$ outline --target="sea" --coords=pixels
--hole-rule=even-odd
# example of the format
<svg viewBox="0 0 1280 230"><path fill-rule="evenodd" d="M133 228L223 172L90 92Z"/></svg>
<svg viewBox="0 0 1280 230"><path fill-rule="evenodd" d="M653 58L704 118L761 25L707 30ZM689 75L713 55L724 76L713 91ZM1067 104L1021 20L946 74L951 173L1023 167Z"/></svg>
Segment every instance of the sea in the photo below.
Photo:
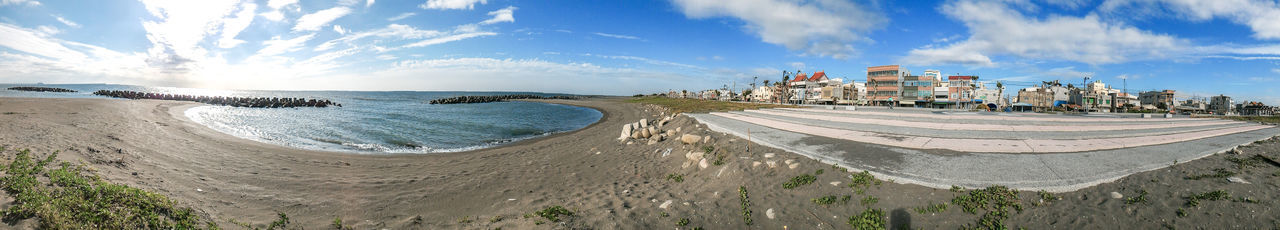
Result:
<svg viewBox="0 0 1280 230"><path fill-rule="evenodd" d="M427 102L433 99L467 95L474 96L514 94L530 94L548 96L566 95L528 92L450 92L428 91L293 91L225 90L104 84L0 84L0 97L85 98L109 98L91 94L98 90L119 90L192 95L247 97L283 97L331 100L342 107L310 108L252 108L210 105L194 107L185 111L185 115L193 121L223 133L250 140L302 149L367 154L421 154L468 151L493 147L542 136L581 129L600 120L603 113L591 108L545 103L516 101L470 104L433 105ZM7 90L15 86L35 86L64 88L80 91L75 93L34 92Z"/></svg>

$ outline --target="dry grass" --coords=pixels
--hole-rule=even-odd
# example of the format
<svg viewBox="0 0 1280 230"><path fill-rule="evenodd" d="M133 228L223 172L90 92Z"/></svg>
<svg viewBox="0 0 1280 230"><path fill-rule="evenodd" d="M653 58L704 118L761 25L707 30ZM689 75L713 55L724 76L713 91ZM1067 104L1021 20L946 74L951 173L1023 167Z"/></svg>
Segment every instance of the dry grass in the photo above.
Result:
<svg viewBox="0 0 1280 230"><path fill-rule="evenodd" d="M671 109L673 113L698 113L715 112L740 111L750 109L779 108L799 108L798 106L788 105L762 104L755 103L733 102L718 101L694 99L676 98L646 96L629 99L628 102L658 105Z"/></svg>

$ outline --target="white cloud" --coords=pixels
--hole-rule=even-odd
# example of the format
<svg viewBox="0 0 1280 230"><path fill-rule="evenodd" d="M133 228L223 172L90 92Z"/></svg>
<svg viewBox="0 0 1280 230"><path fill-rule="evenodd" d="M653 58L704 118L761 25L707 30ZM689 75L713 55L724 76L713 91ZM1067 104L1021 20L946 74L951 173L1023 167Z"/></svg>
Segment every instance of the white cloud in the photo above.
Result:
<svg viewBox="0 0 1280 230"><path fill-rule="evenodd" d="M32 0L0 0L0 6L15 5L25 5L33 7L35 6L39 6L42 4L38 1Z"/></svg>
<svg viewBox="0 0 1280 230"><path fill-rule="evenodd" d="M666 72L624 68L612 68L589 63L559 63L536 59L451 58L443 59L410 60L400 61L381 71L335 77L332 84L341 84L346 87L359 88L376 88L384 90L454 90L475 88L476 85L484 85L484 90L503 91L529 91L586 94L625 95L640 93L649 93L674 89L701 89L720 86L720 78L701 73L691 73L683 71ZM390 86L380 82L397 82Z"/></svg>
<svg viewBox="0 0 1280 230"><path fill-rule="evenodd" d="M380 60L392 60L397 59L397 57L392 55L387 54L383 54L376 57L376 58Z"/></svg>
<svg viewBox="0 0 1280 230"><path fill-rule="evenodd" d="M631 56L614 56L604 55L584 54L584 56L591 56L612 59L625 60L638 61L646 63L653 65L662 65L679 67L693 69L704 69L704 68L697 66L685 64L666 61L656 60L641 57Z"/></svg>
<svg viewBox="0 0 1280 230"><path fill-rule="evenodd" d="M508 7L498 10L487 13L493 18L481 22L479 23L483 25L487 25L504 22L514 22L513 12L518 8L512 6L508 6Z"/></svg>
<svg viewBox="0 0 1280 230"><path fill-rule="evenodd" d="M1090 0L1045 0L1043 1L1049 4L1058 6L1069 9L1077 9L1086 5L1092 1Z"/></svg>
<svg viewBox="0 0 1280 230"><path fill-rule="evenodd" d="M851 2L839 1L808 1L804 2L783 0L673 0L674 4L688 17L697 19L727 16L740 19L745 22L744 29L761 37L764 42L786 46L789 50L803 50L806 54L844 59L854 55L855 51L851 43L859 41L870 41L862 34L885 24L886 19L865 6L861 6Z"/></svg>
<svg viewBox="0 0 1280 230"><path fill-rule="evenodd" d="M407 12L398 15L387 19L389 21L396 21L408 18L409 17L416 15L416 13L411 12Z"/></svg>
<svg viewBox="0 0 1280 230"><path fill-rule="evenodd" d="M79 52L70 49L57 42L46 37L44 32L36 31L4 23L0 23L0 33L6 36L0 36L0 46L7 47L19 51L57 60L78 61L87 58L87 56Z"/></svg>
<svg viewBox="0 0 1280 230"><path fill-rule="evenodd" d="M1280 74L1280 68L1275 68L1271 69L1272 72L1278 74Z"/></svg>
<svg viewBox="0 0 1280 230"><path fill-rule="evenodd" d="M375 2L375 0L367 0L366 5L366 7L371 7Z"/></svg>
<svg viewBox="0 0 1280 230"><path fill-rule="evenodd" d="M246 3L241 6L241 11L237 13L235 18L228 19L223 25L222 35L218 42L218 46L221 48L231 48L239 45L246 41L235 39L236 36L250 25L255 17L254 15L257 5L252 3Z"/></svg>
<svg viewBox="0 0 1280 230"><path fill-rule="evenodd" d="M79 28L80 26L79 24L65 18L61 16L54 16L56 20L62 23L67 26L75 28Z"/></svg>
<svg viewBox="0 0 1280 230"><path fill-rule="evenodd" d="M487 4L487 0L429 0L425 3L418 6L423 9L437 9L442 10L459 9L465 9L469 10L474 8L477 3L482 5Z"/></svg>
<svg viewBox="0 0 1280 230"><path fill-rule="evenodd" d="M350 8L340 6L305 15L299 18L296 25L291 29L294 31L315 31L339 18L340 18L352 12Z"/></svg>
<svg viewBox="0 0 1280 230"><path fill-rule="evenodd" d="M345 35L347 32L344 28L339 25L334 25L333 28L333 30L341 35Z"/></svg>
<svg viewBox="0 0 1280 230"><path fill-rule="evenodd" d="M61 33L62 32L58 29L54 27L50 26L45 26L41 25L43 26L38 26L36 30L41 37L47 37Z"/></svg>
<svg viewBox="0 0 1280 230"><path fill-rule="evenodd" d="M282 12L278 11L271 11L264 13L260 14L262 17L271 21L283 21L284 19L284 15Z"/></svg>
<svg viewBox="0 0 1280 230"><path fill-rule="evenodd" d="M592 34L594 34L600 36L612 38L624 39L635 40L642 40L641 38L633 36L625 35L612 34L597 32L596 32Z"/></svg>
<svg viewBox="0 0 1280 230"><path fill-rule="evenodd" d="M298 4L298 0L269 0L268 2L268 6L273 9L279 9L283 8L287 6L294 5Z"/></svg>
<svg viewBox="0 0 1280 230"><path fill-rule="evenodd" d="M1193 21L1205 21L1216 18L1226 19L1236 23L1250 27L1254 32L1253 37L1259 39L1280 39L1280 3L1273 0L1108 0L1098 7L1100 11L1126 15L1131 15L1134 11L1144 14L1156 14L1153 9L1163 9Z"/></svg>
<svg viewBox="0 0 1280 230"><path fill-rule="evenodd" d="M787 64L793 68L796 68L797 70L801 70L805 68L806 67L805 63L801 62L792 62Z"/></svg>
<svg viewBox="0 0 1280 230"><path fill-rule="evenodd" d="M456 41L477 37L497 35L497 33L489 32L473 32L469 33L457 34L441 37L423 40L403 46L405 48L421 47L439 44Z"/></svg>
<svg viewBox="0 0 1280 230"><path fill-rule="evenodd" d="M285 53L299 50L308 41L316 36L314 34L303 35L291 39L283 40L278 37L274 37L270 40L264 41L262 42L265 47L259 50L255 55L260 57L267 56L271 56Z"/></svg>
<svg viewBox="0 0 1280 230"><path fill-rule="evenodd" d="M557 29L553 31L564 33L572 33L572 31L563 29Z"/></svg>
<svg viewBox="0 0 1280 230"><path fill-rule="evenodd" d="M1097 16L1092 14L1082 17L1060 16L1050 16L1042 20L1026 16L1001 2L960 0L946 4L940 10L948 16L961 22L969 29L970 35L968 39L939 48L927 47L912 50L901 62L912 64L928 65L943 64L958 64L974 66L995 66L990 57L994 55L1007 55L1024 58L1048 60L1061 60L1095 64L1119 63L1134 60L1151 59L1175 56L1186 51L1188 42L1168 35L1156 34L1123 24L1102 22Z"/></svg>
<svg viewBox="0 0 1280 230"><path fill-rule="evenodd" d="M201 68L200 63L205 63L205 59L209 56L207 50L200 45L206 40L206 36L215 34L218 28L227 21L226 17L235 11L238 4L234 1L208 1L182 2L155 0L142 0L147 10L151 15L160 19L159 21L143 21L143 26L152 45L148 50L149 57L147 61L150 65L162 69L160 73L179 75Z"/></svg>

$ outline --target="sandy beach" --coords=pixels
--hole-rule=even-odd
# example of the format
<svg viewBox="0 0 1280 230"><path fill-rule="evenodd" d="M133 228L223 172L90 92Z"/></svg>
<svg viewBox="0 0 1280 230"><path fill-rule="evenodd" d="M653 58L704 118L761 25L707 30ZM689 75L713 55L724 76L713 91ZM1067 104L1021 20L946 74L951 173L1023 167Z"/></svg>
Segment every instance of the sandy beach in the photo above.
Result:
<svg viewBox="0 0 1280 230"><path fill-rule="evenodd" d="M476 151L426 154L357 154L301 150L233 137L188 120L182 112L201 103L149 100L0 98L0 145L30 149L39 156L58 150L62 160L86 164L107 180L165 194L228 229L236 229L238 222L260 227L285 212L297 228L326 229L336 217L358 229L654 229L706 227L712 229L849 229L848 219L869 207L885 210L889 228L952 229L976 224L982 212L971 214L954 205L940 212L920 213L915 208L946 203L966 193L887 181L869 186L861 195L849 187L851 173L802 156L758 145L730 135L713 132L691 118L678 116L662 128L711 138L706 142L687 146L674 138L654 144L618 140L619 127L643 119L658 119L666 113L663 108L625 102L620 97L579 100L535 100L597 109L604 114L600 121L583 129ZM1280 167L1264 163L1241 166L1226 159L1260 154L1280 159L1280 141L1272 139L1240 148L1239 154L1218 154L1166 168L1134 174L1120 180L1054 196L1062 198L1045 201L1034 191L1018 192L1023 210L1010 215L1006 225L1034 229L1146 229L1161 228L1260 229L1280 227ZM576 213L555 223L525 215L558 204ZM723 165L699 166L686 158L688 152L703 152L705 146L713 146L713 154L723 155ZM1194 207L1187 206L1185 197L1216 190L1230 191L1231 200L1205 201ZM1211 173L1218 168L1232 170L1249 183L1234 183L1222 178L1190 180L1185 176ZM815 183L785 190L781 184L800 174L816 175ZM749 191L752 225L745 225L738 188ZM848 202L821 206L811 200L828 195L852 197ZM1145 189L1146 202L1125 202L1125 198L1112 198L1113 191L1131 199ZM29 219L6 227L34 228ZM682 183L667 179L672 174L683 175ZM7 208L12 199L7 196L0 208ZM677 226L681 218L688 218L688 225ZM6 151L3 158L12 160L13 151Z"/></svg>

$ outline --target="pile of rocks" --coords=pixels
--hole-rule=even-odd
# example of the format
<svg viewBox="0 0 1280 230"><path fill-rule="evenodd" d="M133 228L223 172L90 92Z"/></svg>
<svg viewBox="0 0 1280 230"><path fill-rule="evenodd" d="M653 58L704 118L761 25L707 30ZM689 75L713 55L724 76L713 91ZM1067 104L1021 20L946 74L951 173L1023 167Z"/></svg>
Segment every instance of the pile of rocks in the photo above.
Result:
<svg viewBox="0 0 1280 230"><path fill-rule="evenodd" d="M661 129L675 117L673 116L665 116L660 120L652 121L648 119L642 119L636 122L623 125L620 135L618 139L621 142L632 139L637 140L647 140L647 144L651 145L665 140L669 137L674 136L678 130L665 130Z"/></svg>
<svg viewBox="0 0 1280 230"><path fill-rule="evenodd" d="M9 90L25 91L44 92L78 92L74 90L60 88L44 87L10 87Z"/></svg>
<svg viewBox="0 0 1280 230"><path fill-rule="evenodd" d="M461 96L436 99L429 101L429 104L461 104L480 103L499 102L508 100L523 99L568 99L572 100L582 98L577 96L545 96L537 95L522 94L518 95L502 95L480 96Z"/></svg>

